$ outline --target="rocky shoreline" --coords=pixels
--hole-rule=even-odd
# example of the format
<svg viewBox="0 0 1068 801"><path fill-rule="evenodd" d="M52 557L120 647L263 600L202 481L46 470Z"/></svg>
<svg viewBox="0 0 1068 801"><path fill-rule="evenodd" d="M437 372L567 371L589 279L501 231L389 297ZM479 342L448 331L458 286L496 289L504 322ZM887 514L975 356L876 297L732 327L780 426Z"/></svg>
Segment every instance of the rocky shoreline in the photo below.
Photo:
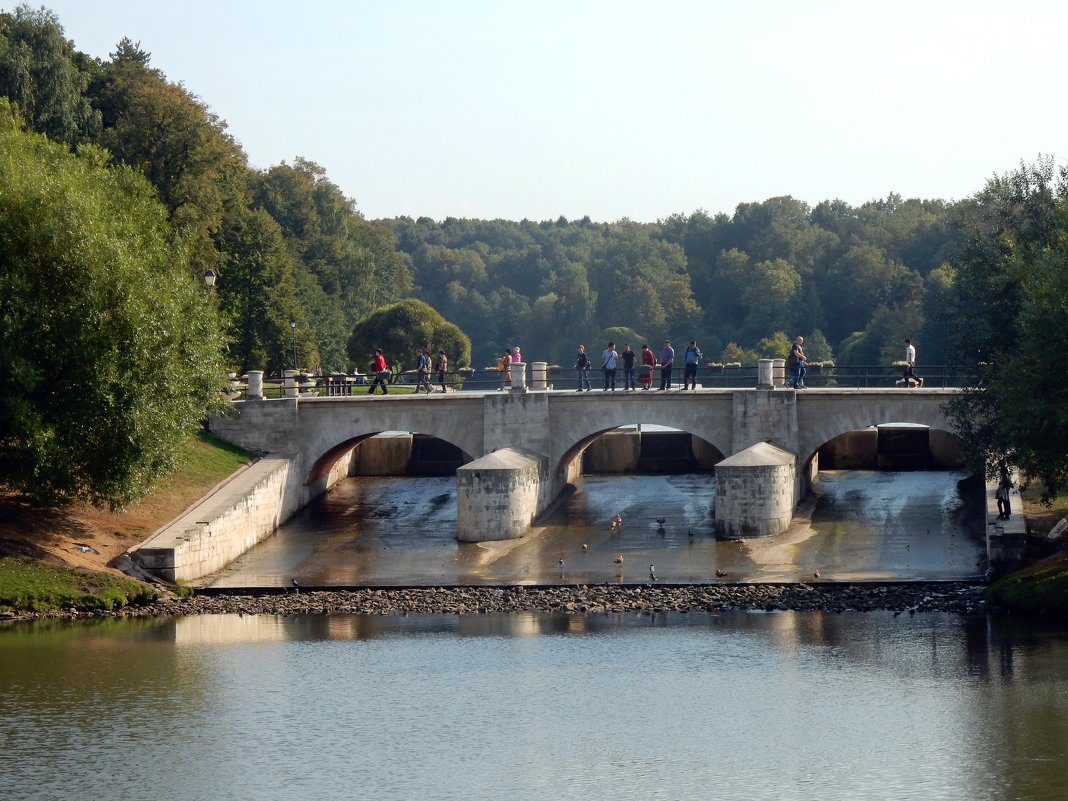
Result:
<svg viewBox="0 0 1068 801"><path fill-rule="evenodd" d="M113 611L65 609L39 613L21 612L0 614L2 620L109 618L214 614L264 615L347 614L397 615L422 614L472 614L528 612L579 614L645 612L694 612L730 610L856 612L862 611L978 613L997 610L982 596L986 584L963 582L913 582L880 584L803 583L789 584L620 585L373 588L340 590L310 589L238 591L208 591L184 597L168 597L146 605L130 606Z"/></svg>

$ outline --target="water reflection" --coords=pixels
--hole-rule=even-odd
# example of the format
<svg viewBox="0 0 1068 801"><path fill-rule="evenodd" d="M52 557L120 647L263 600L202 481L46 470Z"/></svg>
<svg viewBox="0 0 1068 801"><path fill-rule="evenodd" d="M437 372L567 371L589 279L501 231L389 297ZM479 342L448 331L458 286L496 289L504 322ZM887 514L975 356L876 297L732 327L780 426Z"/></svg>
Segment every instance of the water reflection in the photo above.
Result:
<svg viewBox="0 0 1068 801"><path fill-rule="evenodd" d="M600 583L647 582L651 564L661 582L714 582L718 570L729 581L790 581L810 579L817 568L825 580L972 578L981 574L982 540L981 503L968 506L957 485L967 474L960 471L928 472L831 471L822 473L810 514L803 507L789 532L777 537L737 542L715 540L712 512L714 482L710 474L584 476L575 491L529 537L500 543L462 544L455 540L455 483L453 478L362 478L342 482L254 550L208 581L215 587L284 586L294 577L307 586ZM609 521L622 514L624 525L613 528ZM654 518L667 517L662 528Z"/></svg>
<svg viewBox="0 0 1068 801"><path fill-rule="evenodd" d="M729 612L724 614L558 615L207 617L148 622L70 623L0 627L0 786L6 799L144 798L146 782L170 799L315 797L434 798L707 798L711 795L734 798L1058 799L1068 775L1068 631L1045 624L986 616Z"/></svg>

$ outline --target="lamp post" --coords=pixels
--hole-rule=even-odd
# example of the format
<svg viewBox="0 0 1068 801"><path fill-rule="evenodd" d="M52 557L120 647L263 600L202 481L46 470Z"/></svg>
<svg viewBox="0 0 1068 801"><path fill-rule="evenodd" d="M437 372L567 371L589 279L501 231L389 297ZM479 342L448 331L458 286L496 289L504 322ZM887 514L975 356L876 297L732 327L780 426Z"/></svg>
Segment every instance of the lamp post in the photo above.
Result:
<svg viewBox="0 0 1068 801"><path fill-rule="evenodd" d="M214 270L208 269L204 274L203 278L204 284L209 291L215 286L217 279L217 275Z"/></svg>
<svg viewBox="0 0 1068 801"><path fill-rule="evenodd" d="M290 324L291 328L291 334L293 354L293 368L295 372L297 369L297 353L295 335L296 322L291 320Z"/></svg>

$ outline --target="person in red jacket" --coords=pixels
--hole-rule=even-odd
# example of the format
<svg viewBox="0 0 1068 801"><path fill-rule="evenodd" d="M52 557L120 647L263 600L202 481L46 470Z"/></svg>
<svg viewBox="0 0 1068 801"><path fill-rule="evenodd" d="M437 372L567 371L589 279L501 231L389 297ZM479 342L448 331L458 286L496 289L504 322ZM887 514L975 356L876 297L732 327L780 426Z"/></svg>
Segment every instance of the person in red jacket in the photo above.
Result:
<svg viewBox="0 0 1068 801"><path fill-rule="evenodd" d="M650 390L653 379L653 370L656 364L656 360L655 356L647 344L643 344L641 353L642 365L640 373L639 380L643 385L643 390Z"/></svg>
<svg viewBox="0 0 1068 801"><path fill-rule="evenodd" d="M375 352L372 369L375 375L371 386L368 391L368 394L374 394L376 386L381 386L383 394L388 394L387 381L390 374L382 349L378 348Z"/></svg>

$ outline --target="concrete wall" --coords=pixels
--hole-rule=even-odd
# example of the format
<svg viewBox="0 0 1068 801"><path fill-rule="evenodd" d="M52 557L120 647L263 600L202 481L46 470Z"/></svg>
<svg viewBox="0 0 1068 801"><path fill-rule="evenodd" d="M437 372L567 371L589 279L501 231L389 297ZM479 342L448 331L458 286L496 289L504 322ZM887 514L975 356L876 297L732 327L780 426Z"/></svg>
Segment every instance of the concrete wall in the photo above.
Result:
<svg viewBox="0 0 1068 801"><path fill-rule="evenodd" d="M635 430L609 431L595 440L586 449L583 455L583 471L597 473L608 473L634 471L637 467L641 452L642 435Z"/></svg>
<svg viewBox="0 0 1068 801"><path fill-rule="evenodd" d="M348 475L356 476L405 475L411 457L413 437L410 433L392 432L381 434L363 440L354 452Z"/></svg>
<svg viewBox="0 0 1068 801"><path fill-rule="evenodd" d="M275 456L262 459L238 474L213 493L131 551L132 559L143 568L169 581L192 581L222 568L268 536L304 504L304 489L299 479L300 471L293 457Z"/></svg>
<svg viewBox="0 0 1068 801"><path fill-rule="evenodd" d="M549 506L554 496L548 474L548 462L546 458L534 453L517 449L502 449L464 465L457 472L457 538L468 543L518 538L528 533L535 518Z"/></svg>
<svg viewBox="0 0 1068 801"><path fill-rule="evenodd" d="M854 469L875 467L877 461L879 445L878 429L874 426L856 431L852 431L837 437L821 447L818 452L823 469Z"/></svg>
<svg viewBox="0 0 1068 801"><path fill-rule="evenodd" d="M784 532L790 524L796 503L797 470L795 457L790 453L767 443L758 443L716 464L715 523L717 536L723 538L737 538L775 535Z"/></svg>

